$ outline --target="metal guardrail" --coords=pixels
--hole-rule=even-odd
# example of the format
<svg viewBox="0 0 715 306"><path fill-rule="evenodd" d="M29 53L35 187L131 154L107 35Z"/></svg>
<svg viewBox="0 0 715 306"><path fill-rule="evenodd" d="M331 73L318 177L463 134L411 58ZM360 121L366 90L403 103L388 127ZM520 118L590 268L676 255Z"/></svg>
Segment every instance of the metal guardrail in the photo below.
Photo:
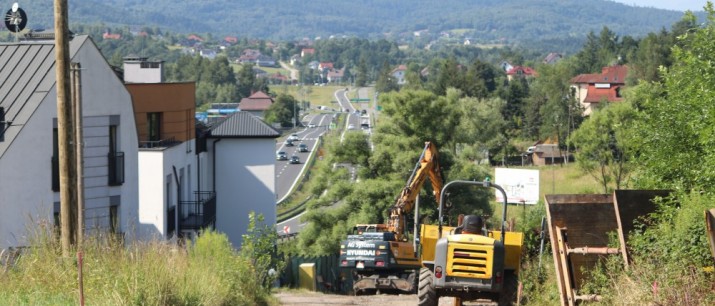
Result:
<svg viewBox="0 0 715 306"><path fill-rule="evenodd" d="M305 207L307 203L312 197L308 197L308 198L295 207L288 210L277 215L276 220L277 223L283 222L287 220L296 216L305 211Z"/></svg>

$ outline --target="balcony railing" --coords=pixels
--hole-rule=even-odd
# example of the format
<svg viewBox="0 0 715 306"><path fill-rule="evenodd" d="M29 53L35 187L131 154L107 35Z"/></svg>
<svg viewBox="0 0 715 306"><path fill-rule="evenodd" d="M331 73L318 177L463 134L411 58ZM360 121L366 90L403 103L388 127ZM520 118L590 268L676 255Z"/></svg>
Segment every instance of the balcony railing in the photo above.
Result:
<svg viewBox="0 0 715 306"><path fill-rule="evenodd" d="M212 191L194 192L195 200L191 201L181 201L181 220L179 226L180 230L197 230L214 226L216 217L216 199L215 192Z"/></svg>
<svg viewBox="0 0 715 306"><path fill-rule="evenodd" d="M123 185L125 177L124 172L124 152L110 152L108 155L108 186L114 186Z"/></svg>
<svg viewBox="0 0 715 306"><path fill-rule="evenodd" d="M175 137L154 141L140 141L139 143L139 147L142 148L165 148L174 146L179 144L182 143L182 142L175 139Z"/></svg>

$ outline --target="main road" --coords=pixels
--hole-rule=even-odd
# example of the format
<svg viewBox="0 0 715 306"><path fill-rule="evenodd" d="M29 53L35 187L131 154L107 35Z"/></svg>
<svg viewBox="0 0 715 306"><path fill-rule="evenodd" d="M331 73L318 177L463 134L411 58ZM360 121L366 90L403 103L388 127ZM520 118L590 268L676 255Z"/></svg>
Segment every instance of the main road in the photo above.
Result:
<svg viewBox="0 0 715 306"><path fill-rule="evenodd" d="M291 164L286 161L276 161L276 191L278 203L282 202L289 194L299 182L302 178L301 174L306 166L305 161L307 161L309 156L316 153L317 138L327 131L330 124L335 117L335 114L321 114L308 117L308 128L296 133L301 141L295 142L295 146L287 147L284 142L277 144L276 151L285 151L289 157L292 155L298 155L301 161L301 167L295 164ZM355 132L361 129L360 125L362 120L370 120L363 117L361 119L361 110L355 108L347 96L347 88L338 90L334 94L339 106L339 111L346 112L347 118L341 139L349 132ZM286 220L276 224L276 230L279 235L284 235L299 233L306 224L300 220L304 212ZM307 144L309 148L309 153L298 153L298 143L303 143ZM354 173L355 169L350 167L350 171ZM370 132L369 128L362 131ZM311 129L310 126L316 126Z"/></svg>
<svg viewBox="0 0 715 306"><path fill-rule="evenodd" d="M300 175L307 166L306 161L308 161L310 156L316 153L318 138L326 131L333 118L333 114L321 114L317 115L311 115L307 118L309 127L297 132L298 140L293 142L293 146L286 146L285 140L276 144L276 152L282 151L286 153L289 158L294 155L300 159L300 164L292 164L287 160L276 160L275 172L276 178L276 196L279 203L286 198L291 190L299 181L301 177ZM298 148L300 144L305 144L308 148L308 152L299 152Z"/></svg>

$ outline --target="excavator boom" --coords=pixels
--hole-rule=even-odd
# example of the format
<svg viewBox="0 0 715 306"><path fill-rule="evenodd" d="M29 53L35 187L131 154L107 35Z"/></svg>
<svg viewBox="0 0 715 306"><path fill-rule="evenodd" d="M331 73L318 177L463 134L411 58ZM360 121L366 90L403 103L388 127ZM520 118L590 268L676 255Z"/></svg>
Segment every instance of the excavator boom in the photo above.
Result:
<svg viewBox="0 0 715 306"><path fill-rule="evenodd" d="M433 191L436 199L439 199L443 183L440 166L437 158L438 154L437 148L430 142L426 142L424 149L406 185L403 189L398 198L395 205L390 209L390 218L388 222L388 231L394 232L398 241L403 239L406 221L406 215L412 212L414 208L416 199L427 177L429 176Z"/></svg>

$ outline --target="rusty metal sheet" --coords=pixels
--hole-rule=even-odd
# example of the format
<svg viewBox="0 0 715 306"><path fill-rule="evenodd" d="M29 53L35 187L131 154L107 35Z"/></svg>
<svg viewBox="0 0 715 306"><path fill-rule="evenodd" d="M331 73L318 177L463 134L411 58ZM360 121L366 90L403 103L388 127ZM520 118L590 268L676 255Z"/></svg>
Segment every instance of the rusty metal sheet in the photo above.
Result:
<svg viewBox="0 0 715 306"><path fill-rule="evenodd" d="M616 214L618 226L618 233L621 251L626 269L628 268L629 260L626 247L628 238L634 227L636 220L641 217L649 214L655 211L656 207L652 200L658 197L666 197L670 195L671 191L667 190L616 190L614 193L614 207Z"/></svg>
<svg viewBox="0 0 715 306"><path fill-rule="evenodd" d="M708 211L706 211L706 220L708 239L709 239L711 251L713 255L713 259L715 260L715 209L711 209Z"/></svg>
<svg viewBox="0 0 715 306"><path fill-rule="evenodd" d="M546 195L546 202L549 218L550 233L556 233L558 227L567 231L563 239L569 248L588 247L607 247L609 242L609 233L617 231L618 226L613 201L613 196L609 194L591 194L589 195ZM585 277L584 272L589 270L597 264L599 256L573 254L568 256L568 263L554 262L559 266L566 267L568 271L561 271L560 276L566 288L570 287L577 291L581 286ZM552 237L552 249L557 244L556 237ZM573 294L569 290L564 292L567 301L569 296ZM563 250L554 250L556 255ZM570 285L565 285L567 281Z"/></svg>
<svg viewBox="0 0 715 306"><path fill-rule="evenodd" d="M549 195L545 196L546 210L550 236L562 305L576 305L579 299L579 291L588 271L592 269L598 262L599 258L611 254L621 254L627 266L628 258L626 252L626 247L629 236L634 227L635 220L654 211L656 207L652 201L655 197L666 197L671 191L663 190L619 190L611 194ZM618 249L608 248L610 238L613 233L618 235L620 245ZM715 223L715 210L712 210L708 222ZM585 251L568 253L568 249ZM715 234L711 234L711 241L715 241ZM595 250L590 253L584 250ZM715 246L713 248L715 257Z"/></svg>

